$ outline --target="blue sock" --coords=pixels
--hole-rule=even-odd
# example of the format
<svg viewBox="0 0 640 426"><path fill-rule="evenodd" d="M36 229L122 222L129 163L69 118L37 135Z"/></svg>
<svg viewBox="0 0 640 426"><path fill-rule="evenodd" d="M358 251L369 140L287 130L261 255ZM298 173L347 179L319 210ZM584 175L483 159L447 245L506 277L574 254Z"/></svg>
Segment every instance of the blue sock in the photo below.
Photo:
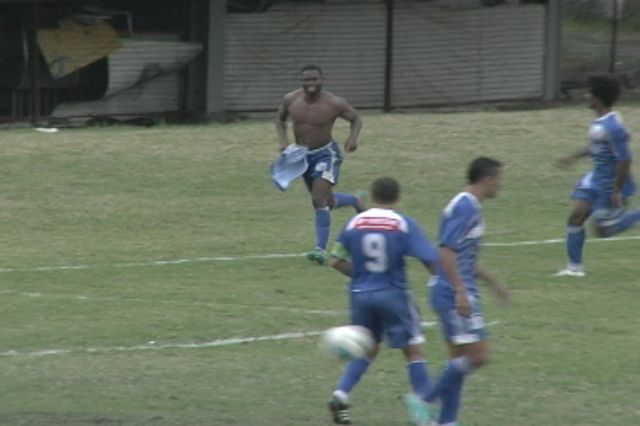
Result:
<svg viewBox="0 0 640 426"><path fill-rule="evenodd" d="M633 226L640 221L640 210L631 211L623 214L618 223L613 226L613 233L614 235L622 232L628 229Z"/></svg>
<svg viewBox="0 0 640 426"><path fill-rule="evenodd" d="M441 377L438 382L432 389L427 396L426 401L431 402L439 397L441 400L441 413L439 421L441 425L454 422L458 414L461 398L462 386L466 375L472 371L472 367L466 357L459 357L450 360L447 364Z"/></svg>
<svg viewBox="0 0 640 426"><path fill-rule="evenodd" d="M360 201L359 197L353 194L343 193L334 193L335 207L333 208L338 208L348 206L352 206L356 211L360 212L360 207L359 203Z"/></svg>
<svg viewBox="0 0 640 426"><path fill-rule="evenodd" d="M316 247L326 250L328 238L329 238L330 227L331 221L330 212L328 206L323 208L319 208L315 210L315 218L316 240Z"/></svg>
<svg viewBox="0 0 640 426"><path fill-rule="evenodd" d="M348 363L336 389L337 390L349 394L369 367L370 363L369 359L354 359Z"/></svg>
<svg viewBox="0 0 640 426"><path fill-rule="evenodd" d="M411 386L414 393L424 399L428 394L431 389L431 383L429 377L426 360L417 360L407 364L408 375Z"/></svg>
<svg viewBox="0 0 640 426"><path fill-rule="evenodd" d="M583 250L586 234L584 227L580 226L567 226L567 237L566 242L567 252L569 259L570 263L574 265L582 265L582 256Z"/></svg>
<svg viewBox="0 0 640 426"><path fill-rule="evenodd" d="M439 421L439 424L443 425L448 424L455 424L460 408L462 397L462 390L465 378L465 375L459 375L455 381L451 381L448 388L442 393L441 400L441 409Z"/></svg>
<svg viewBox="0 0 640 426"><path fill-rule="evenodd" d="M442 395L442 394L446 389L451 381L457 381L459 376L468 374L473 369L466 357L459 357L450 360L445 366L443 373L437 382L432 388L425 399L427 402L431 402Z"/></svg>

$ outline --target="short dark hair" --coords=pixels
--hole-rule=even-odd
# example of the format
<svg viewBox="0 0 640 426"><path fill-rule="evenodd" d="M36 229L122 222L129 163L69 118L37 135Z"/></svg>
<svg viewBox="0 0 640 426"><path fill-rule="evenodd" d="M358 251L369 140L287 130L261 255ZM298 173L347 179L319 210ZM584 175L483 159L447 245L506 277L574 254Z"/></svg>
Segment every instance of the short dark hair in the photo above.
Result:
<svg viewBox="0 0 640 426"><path fill-rule="evenodd" d="M323 71L322 70L318 65L312 64L306 64L301 70L302 72L307 71L314 71L312 70L318 71L320 75L323 75Z"/></svg>
<svg viewBox="0 0 640 426"><path fill-rule="evenodd" d="M613 75L604 74L602 75L596 75L590 76L587 80L587 84L590 94L602 102L607 108L612 106L619 100L621 93L620 81Z"/></svg>
<svg viewBox="0 0 640 426"><path fill-rule="evenodd" d="M388 177L379 177L371 184L371 195L374 202L385 204L391 204L398 201L400 193L400 187L398 182L394 178Z"/></svg>
<svg viewBox="0 0 640 426"><path fill-rule="evenodd" d="M473 184L478 182L484 178L489 177L496 176L498 170L502 167L502 163L492 158L486 157L479 157L474 159L469 166L467 174L468 183Z"/></svg>

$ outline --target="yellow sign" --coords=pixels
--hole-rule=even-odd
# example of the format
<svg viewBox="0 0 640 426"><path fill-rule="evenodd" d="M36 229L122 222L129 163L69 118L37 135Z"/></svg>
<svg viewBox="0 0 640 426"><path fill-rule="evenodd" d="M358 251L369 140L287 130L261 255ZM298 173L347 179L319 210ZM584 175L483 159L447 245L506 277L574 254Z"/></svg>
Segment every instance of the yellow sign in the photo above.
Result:
<svg viewBox="0 0 640 426"><path fill-rule="evenodd" d="M55 78L63 77L106 56L122 46L117 32L106 22L98 22L87 24L68 19L59 22L59 29L44 29L38 31L38 43L48 65L51 75Z"/></svg>

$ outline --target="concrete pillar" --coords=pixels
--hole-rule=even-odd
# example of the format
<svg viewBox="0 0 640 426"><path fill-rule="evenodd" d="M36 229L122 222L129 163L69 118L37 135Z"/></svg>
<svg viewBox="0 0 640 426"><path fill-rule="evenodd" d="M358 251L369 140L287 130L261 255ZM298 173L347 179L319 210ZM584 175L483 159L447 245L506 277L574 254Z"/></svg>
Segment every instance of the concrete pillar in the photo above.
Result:
<svg viewBox="0 0 640 426"><path fill-rule="evenodd" d="M548 100L552 100L557 98L559 94L561 78L560 71L561 25L562 18L561 9L561 4L562 0L548 0L546 11L545 36L544 80L543 95L543 99Z"/></svg>

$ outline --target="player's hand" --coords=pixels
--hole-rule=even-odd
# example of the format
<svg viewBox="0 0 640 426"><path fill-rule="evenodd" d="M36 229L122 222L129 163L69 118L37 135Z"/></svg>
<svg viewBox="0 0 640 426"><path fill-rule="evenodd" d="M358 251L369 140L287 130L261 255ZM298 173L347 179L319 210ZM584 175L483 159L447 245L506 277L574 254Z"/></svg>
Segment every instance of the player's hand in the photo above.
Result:
<svg viewBox="0 0 640 426"><path fill-rule="evenodd" d="M458 314L464 317L469 317L471 314L471 307L468 295L466 291L456 292L455 298L456 308Z"/></svg>
<svg viewBox="0 0 640 426"><path fill-rule="evenodd" d="M494 282L491 287L500 305L504 306L508 306L511 302L511 296L510 292L506 286L499 282Z"/></svg>
<svg viewBox="0 0 640 426"><path fill-rule="evenodd" d="M356 151L358 146L356 141L351 140L347 140L344 145L344 148L345 152L352 152Z"/></svg>
<svg viewBox="0 0 640 426"><path fill-rule="evenodd" d="M570 167L573 163L573 159L570 157L565 157L561 158L555 162L555 166L562 169L566 169Z"/></svg>

